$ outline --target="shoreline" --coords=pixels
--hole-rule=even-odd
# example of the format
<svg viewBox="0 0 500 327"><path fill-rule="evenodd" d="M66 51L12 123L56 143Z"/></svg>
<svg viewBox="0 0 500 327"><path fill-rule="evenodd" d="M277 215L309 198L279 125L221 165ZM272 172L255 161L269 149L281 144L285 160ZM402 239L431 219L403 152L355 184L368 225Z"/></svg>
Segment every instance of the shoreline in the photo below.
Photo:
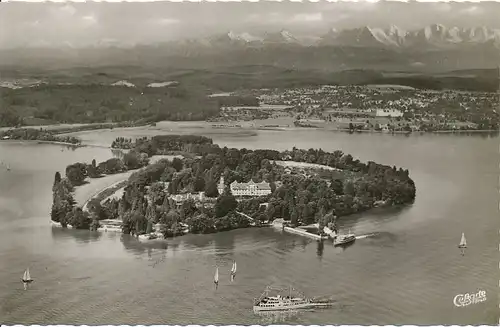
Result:
<svg viewBox="0 0 500 327"><path fill-rule="evenodd" d="M82 144L84 143L76 144L58 141L54 141L34 140L12 139L8 139L2 140L0 138L0 143L11 143L18 142L27 143L46 144L57 145L68 146L78 148L86 147L95 148L111 149L116 150L122 150L123 152L123 149L114 149L109 146L94 144Z"/></svg>
<svg viewBox="0 0 500 327"><path fill-rule="evenodd" d="M364 133L391 134L409 134L407 135L416 134L420 135L431 134L450 134L473 133L499 133L500 130L447 130L425 131L394 131L386 132L388 131L365 130L361 130L339 129L330 129L326 127L299 127L296 129L305 130L324 130L336 132L345 132L354 134L355 133Z"/></svg>
<svg viewBox="0 0 500 327"><path fill-rule="evenodd" d="M48 144L61 145L75 147L86 147L90 145L85 144L76 144L67 142L57 141L39 140L35 140L13 139L2 139L0 142L6 142L4 143L11 142L25 142L29 143Z"/></svg>
<svg viewBox="0 0 500 327"><path fill-rule="evenodd" d="M424 131L387 131L365 130L351 130L347 128L330 128L327 126L312 126L308 127L294 126L279 128L245 127L221 127L217 128L210 125L210 122L202 121L159 121L158 123L193 123L198 126L214 131L219 130L251 131L270 131L281 132L292 131L315 130L322 130L335 132L356 133L370 133L394 135L414 135L437 134L478 134L499 133L500 130L446 130ZM97 125L87 125L75 124L73 129L67 125L64 126L64 131L56 134L62 136L71 136L72 134L84 132L98 132L110 130L110 127L96 128L92 128ZM94 147L111 149L110 146L91 144L83 144L85 143L76 144L58 141L11 139L1 140L2 141L12 141L37 142L43 144L51 144L78 147ZM147 128L151 125L139 125L137 126L115 126L112 130L131 130ZM21 128L33 128L27 126ZM257 120L249 122L257 122ZM57 132L57 129L52 130Z"/></svg>

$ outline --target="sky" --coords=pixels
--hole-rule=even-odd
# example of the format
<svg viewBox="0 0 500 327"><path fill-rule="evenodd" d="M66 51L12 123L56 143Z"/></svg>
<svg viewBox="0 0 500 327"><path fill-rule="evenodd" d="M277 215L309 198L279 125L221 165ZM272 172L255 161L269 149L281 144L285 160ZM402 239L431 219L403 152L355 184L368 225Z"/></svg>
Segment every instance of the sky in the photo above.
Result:
<svg viewBox="0 0 500 327"><path fill-rule="evenodd" d="M343 29L363 26L384 27L395 25L406 30L417 29L431 24L438 23L451 27L463 27L486 26L493 28L500 28L500 2L373 2L238 2L51 2L25 2L4 0L0 4L0 48L11 48L24 46L64 44L79 46L100 43L149 44L177 39L206 36L230 31L254 33L273 32L285 29L297 35L324 34L331 28Z"/></svg>

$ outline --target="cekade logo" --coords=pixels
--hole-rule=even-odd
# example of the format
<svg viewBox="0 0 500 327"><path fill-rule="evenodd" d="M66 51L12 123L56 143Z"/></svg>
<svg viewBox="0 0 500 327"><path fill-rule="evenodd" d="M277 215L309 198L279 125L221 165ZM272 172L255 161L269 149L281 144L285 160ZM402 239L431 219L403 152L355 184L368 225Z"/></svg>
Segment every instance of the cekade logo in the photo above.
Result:
<svg viewBox="0 0 500 327"><path fill-rule="evenodd" d="M454 305L458 307L464 307L473 304L475 304L486 301L486 292L481 290L476 293L472 293L460 294L456 295L453 300Z"/></svg>

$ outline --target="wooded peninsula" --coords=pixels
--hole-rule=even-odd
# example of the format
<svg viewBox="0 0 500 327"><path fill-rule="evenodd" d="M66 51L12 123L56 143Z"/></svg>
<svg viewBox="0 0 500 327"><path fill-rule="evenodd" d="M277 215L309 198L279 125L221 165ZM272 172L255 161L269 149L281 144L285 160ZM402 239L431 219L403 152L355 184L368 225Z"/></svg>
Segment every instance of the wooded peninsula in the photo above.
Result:
<svg viewBox="0 0 500 327"><path fill-rule="evenodd" d="M414 182L409 176L408 170L382 165L371 161L364 163L339 150L332 153L317 149L304 150L295 148L284 151L264 149L255 150L221 147L208 137L191 135L160 135L150 138L130 139L118 138L112 143L114 148L126 148L124 155L98 164L93 159L90 164L78 162L66 167L64 179L58 171L54 179L51 219L65 227L69 225L74 228L97 230L104 219L121 219L123 233L139 235L152 233L156 226L161 226L161 235L169 237L186 233L210 233L264 224L280 217L293 226L315 223L324 226L338 218L364 211L380 206L392 206L409 204L414 201L416 190ZM124 172L136 169L124 184L123 196L110 199L95 198L87 204L88 211L76 205L72 192L87 180ZM261 183L269 186L271 190L264 195L248 196L232 193L234 183ZM162 159L150 165L150 160L153 155L179 155L172 160ZM221 176L224 185L219 187Z"/></svg>

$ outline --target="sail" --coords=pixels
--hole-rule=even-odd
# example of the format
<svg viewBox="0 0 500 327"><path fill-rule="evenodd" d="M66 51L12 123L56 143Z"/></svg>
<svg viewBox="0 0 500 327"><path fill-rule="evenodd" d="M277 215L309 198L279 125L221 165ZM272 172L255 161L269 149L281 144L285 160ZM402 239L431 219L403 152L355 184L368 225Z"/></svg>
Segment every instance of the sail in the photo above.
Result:
<svg viewBox="0 0 500 327"><path fill-rule="evenodd" d="M29 268L27 268L24 273L23 278L23 280L27 281L31 280L30 274L29 272Z"/></svg>
<svg viewBox="0 0 500 327"><path fill-rule="evenodd" d="M460 246L464 246L465 247L467 245L465 235L466 234L462 233L461 241L460 242Z"/></svg>
<svg viewBox="0 0 500 327"><path fill-rule="evenodd" d="M217 283L218 283L219 278L218 269L217 267L216 270L214 277L214 282Z"/></svg>
<svg viewBox="0 0 500 327"><path fill-rule="evenodd" d="M235 261L233 264L233 274L235 274L237 269L237 265Z"/></svg>

